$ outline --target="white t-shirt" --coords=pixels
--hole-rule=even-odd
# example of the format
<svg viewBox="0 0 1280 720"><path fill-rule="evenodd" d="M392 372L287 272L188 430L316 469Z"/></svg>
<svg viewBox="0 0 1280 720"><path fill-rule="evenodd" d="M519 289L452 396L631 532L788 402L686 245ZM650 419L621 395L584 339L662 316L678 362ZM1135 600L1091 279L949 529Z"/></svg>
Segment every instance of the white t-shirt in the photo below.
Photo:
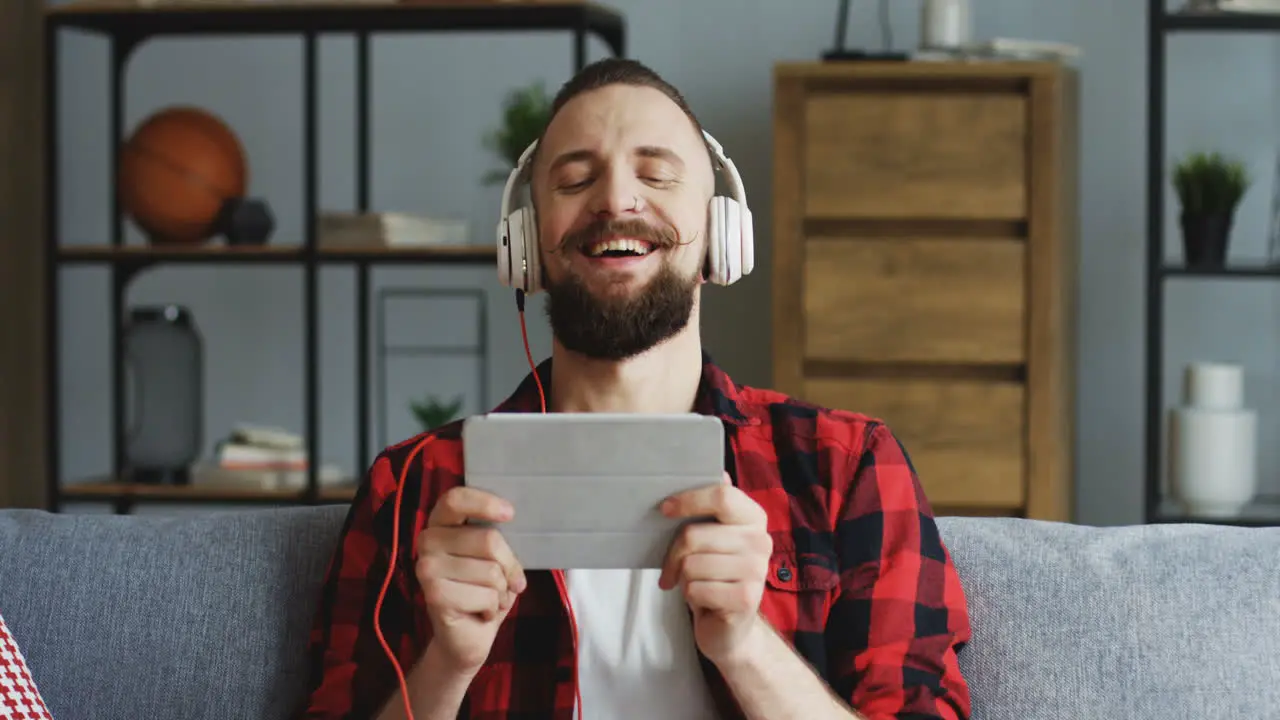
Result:
<svg viewBox="0 0 1280 720"><path fill-rule="evenodd" d="M698 659L688 608L679 590L663 591L658 585L660 570L571 570L565 573L578 630L579 688L582 704L576 715L581 720L604 720L610 718L658 718L673 720L708 720L717 716Z"/></svg>

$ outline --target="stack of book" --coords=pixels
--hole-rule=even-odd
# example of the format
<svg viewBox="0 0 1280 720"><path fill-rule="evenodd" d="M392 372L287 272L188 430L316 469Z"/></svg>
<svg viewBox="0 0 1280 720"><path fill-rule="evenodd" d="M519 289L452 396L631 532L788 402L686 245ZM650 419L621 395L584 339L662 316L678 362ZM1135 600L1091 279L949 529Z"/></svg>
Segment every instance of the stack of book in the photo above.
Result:
<svg viewBox="0 0 1280 720"><path fill-rule="evenodd" d="M196 466L192 471L192 482L199 485L274 490L300 490L305 487L309 461L301 436L278 428L247 425L235 427L226 439L218 444L214 457L210 462ZM343 484L345 480L337 467L323 466L317 472L319 486L327 487Z"/></svg>
<svg viewBox="0 0 1280 720"><path fill-rule="evenodd" d="M361 249L467 245L469 241L469 223L461 220L391 212L375 213L359 213L328 211L320 213L317 219L317 246L324 249Z"/></svg>

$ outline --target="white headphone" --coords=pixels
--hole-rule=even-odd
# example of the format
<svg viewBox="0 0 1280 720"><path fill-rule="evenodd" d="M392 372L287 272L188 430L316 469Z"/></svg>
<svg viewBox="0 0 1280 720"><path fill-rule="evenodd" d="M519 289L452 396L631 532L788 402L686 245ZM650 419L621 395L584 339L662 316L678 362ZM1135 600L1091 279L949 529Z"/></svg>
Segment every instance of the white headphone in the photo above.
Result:
<svg viewBox="0 0 1280 720"><path fill-rule="evenodd" d="M708 217L708 251L709 281L722 285L729 285L752 272L754 265L754 248L752 219L741 178L733 162L727 158L720 144L707 132L703 131L704 138L733 197L717 195L711 199ZM538 233L533 209L525 205L513 210L515 188L525 178L537 141L526 149L509 175L502 196L500 220L497 227L498 279L506 286L532 294L542 289Z"/></svg>

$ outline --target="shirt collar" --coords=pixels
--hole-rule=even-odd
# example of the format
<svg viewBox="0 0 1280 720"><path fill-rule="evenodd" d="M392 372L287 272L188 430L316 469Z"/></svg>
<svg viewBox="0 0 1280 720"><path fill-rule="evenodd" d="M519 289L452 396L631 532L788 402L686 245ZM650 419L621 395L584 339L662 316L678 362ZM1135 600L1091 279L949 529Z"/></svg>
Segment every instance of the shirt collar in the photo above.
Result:
<svg viewBox="0 0 1280 720"><path fill-rule="evenodd" d="M727 373L720 368L704 349L702 353L702 373L694 404L694 412L719 418L726 423L737 425L748 425L750 420L742 412L740 406L740 389ZM496 408L493 412L540 412L541 406L538 385L532 372L527 374L511 395ZM547 358L537 366L536 371L544 392L549 397L551 393L551 376L552 358Z"/></svg>

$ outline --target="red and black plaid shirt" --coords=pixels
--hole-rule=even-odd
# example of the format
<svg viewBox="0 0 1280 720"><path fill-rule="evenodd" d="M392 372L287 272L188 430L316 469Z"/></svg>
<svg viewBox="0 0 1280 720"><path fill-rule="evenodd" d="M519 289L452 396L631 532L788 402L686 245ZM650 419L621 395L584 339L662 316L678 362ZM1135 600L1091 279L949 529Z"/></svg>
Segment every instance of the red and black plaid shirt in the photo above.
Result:
<svg viewBox="0 0 1280 720"><path fill-rule="evenodd" d="M774 547L761 612L838 695L869 720L916 718L967 719L971 713L968 687L958 668L957 654L971 637L967 606L959 578L904 449L884 424L859 414L816 408L775 392L738 386L706 357L695 411L721 418L726 428L725 464L732 481L766 510ZM372 628L373 608L387 569L397 477L420 436L382 451L355 497L325 581L311 638L310 688L302 718L372 718L399 689L397 678ZM479 720L527 718L573 719L575 662L569 619L552 571L527 572L528 586L500 629L487 663L471 685L458 717ZM436 439L414 458L403 497L397 569L382 606L381 629L407 675L432 634L421 590L414 576L412 547L437 497L464 481L460 421L435 430ZM704 675L724 719L743 716L717 668L699 654ZM496 412L539 412L539 397L531 374ZM537 369L549 395L550 360Z"/></svg>

